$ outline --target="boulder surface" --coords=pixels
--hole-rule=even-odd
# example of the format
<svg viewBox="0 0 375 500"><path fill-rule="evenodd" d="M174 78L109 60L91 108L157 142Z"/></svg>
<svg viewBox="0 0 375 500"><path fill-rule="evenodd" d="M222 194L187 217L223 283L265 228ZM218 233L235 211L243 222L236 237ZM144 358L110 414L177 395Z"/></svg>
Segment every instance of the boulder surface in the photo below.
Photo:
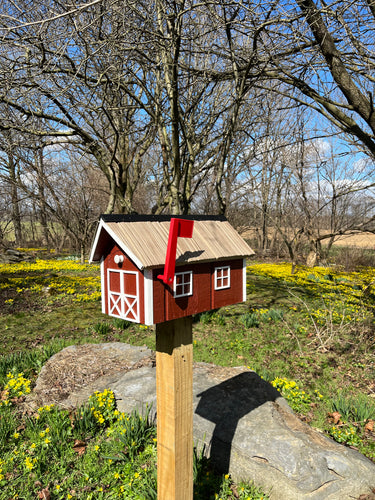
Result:
<svg viewBox="0 0 375 500"><path fill-rule="evenodd" d="M193 373L194 413L194 441L198 449L204 447L220 471L230 474L236 480L252 480L270 494L272 500L343 500L366 498L375 486L375 464L355 450L336 443L300 420L292 411L276 389L260 378L257 374L242 367L234 368L225 368L203 363L195 363ZM98 345L69 347L52 357L43 368L31 400L43 400L43 404L57 403L66 408L83 404L95 390L112 389L116 397L118 410L130 413L134 408L141 412L149 405L156 409L156 376L152 353L148 349L115 343ZM55 388L64 384L63 372L73 374L78 364L86 361L87 383L83 383L85 377L79 369L78 383L65 384L60 399L55 390L47 392L46 382L53 380ZM95 365L96 377L91 376L89 359L92 369ZM63 361L65 353L68 359Z"/></svg>

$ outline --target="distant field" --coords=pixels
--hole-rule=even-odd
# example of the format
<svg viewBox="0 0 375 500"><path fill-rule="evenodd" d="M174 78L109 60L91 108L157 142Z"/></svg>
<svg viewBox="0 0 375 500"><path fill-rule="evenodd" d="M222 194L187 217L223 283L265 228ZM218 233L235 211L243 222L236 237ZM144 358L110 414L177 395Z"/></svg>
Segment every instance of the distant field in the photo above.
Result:
<svg viewBox="0 0 375 500"><path fill-rule="evenodd" d="M375 249L375 234L367 232L363 232L355 234L346 236L342 236L338 237L334 244L335 246L364 248L371 249ZM241 233L241 237L251 239L256 237L255 229L248 229ZM270 229L270 235L271 237L274 230Z"/></svg>
<svg viewBox="0 0 375 500"><path fill-rule="evenodd" d="M26 241L42 239L43 235L43 230L41 224L38 222L32 222L27 221L21 223L23 237ZM5 240L10 244L14 243L15 235L13 225L0 221L0 229L5 232ZM61 225L57 223L53 222L48 222L48 226L51 232L55 234L60 234L62 231Z"/></svg>
<svg viewBox="0 0 375 500"><path fill-rule="evenodd" d="M334 244L338 246L357 247L362 248L375 249L375 234L366 232L367 233L359 233L354 235L346 236L342 236L336 240Z"/></svg>

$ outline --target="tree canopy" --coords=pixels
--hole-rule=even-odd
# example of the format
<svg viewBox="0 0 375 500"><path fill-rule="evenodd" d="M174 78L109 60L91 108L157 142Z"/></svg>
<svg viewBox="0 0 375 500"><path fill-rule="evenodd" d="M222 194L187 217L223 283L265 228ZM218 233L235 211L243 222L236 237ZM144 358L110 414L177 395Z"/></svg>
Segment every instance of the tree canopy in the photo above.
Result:
<svg viewBox="0 0 375 500"><path fill-rule="evenodd" d="M297 230L319 240L311 220L337 212L337 199L348 200L361 190L366 196L366 218L353 223L354 203L341 203L346 216L326 227L328 235L358 228L372 229L372 189L374 185L375 127L373 100L375 52L374 48L375 0L344 1L284 0L279 1L215 0L97 0L64 4L55 0L4 0L0 7L0 109L1 185L11 201L13 221L19 220L21 199L35 200L40 212L59 213L55 173L82 180L82 171L86 176L85 184L96 191L90 210L94 216L98 211L187 213L192 210L223 213L239 222L252 214L249 225L260 223L281 229L280 217L286 218L286 201L299 207ZM69 169L41 168L36 150L45 154L54 149L54 162L75 160ZM329 158L307 154L323 140L330 144ZM326 174L327 161L335 165L335 176ZM31 189L30 177L39 181L39 189ZM356 172L350 179L345 177L350 168ZM339 159L346 152L345 166ZM22 209L30 211L30 201ZM290 161L295 154L299 161Z"/></svg>

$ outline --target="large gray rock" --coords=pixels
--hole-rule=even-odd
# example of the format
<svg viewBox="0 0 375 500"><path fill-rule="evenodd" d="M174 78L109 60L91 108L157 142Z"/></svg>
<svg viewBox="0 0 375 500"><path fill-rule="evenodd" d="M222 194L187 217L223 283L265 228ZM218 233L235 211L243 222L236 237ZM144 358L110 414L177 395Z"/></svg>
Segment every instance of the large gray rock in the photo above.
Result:
<svg viewBox="0 0 375 500"><path fill-rule="evenodd" d="M253 372L242 368L225 368L197 362L194 366L193 390L194 396L194 440L198 448L205 446L212 459L222 472L229 472L235 480L252 480L269 492L273 500L343 500L356 499L362 494L370 493L375 484L375 464L356 451L338 444L299 420L276 390ZM49 404L51 396L64 407L85 403L92 392L109 388L114 391L119 411L130 412L134 409L143 410L147 404L156 409L156 390L155 371L150 350L117 344L103 344L98 346L79 346L68 348L49 360L43 369L37 388L39 399L48 381L54 380L58 386L64 385L64 374L74 372L73 362L79 375L77 382L71 374L70 393L66 392L68 388L65 382L63 397L57 398L56 392L47 393L43 404ZM83 381L85 373L91 374L95 366L97 377L90 376L85 385ZM53 369L55 365L60 366L60 370Z"/></svg>
<svg viewBox="0 0 375 500"><path fill-rule="evenodd" d="M27 399L27 404L31 407L54 404L67 408L76 407L87 402L90 395L97 391L101 391L112 386L123 374L130 370L136 369L142 366L153 366L153 352L145 347L134 346L118 342L113 343L73 345L65 348L51 357L42 368L33 391Z"/></svg>
<svg viewBox="0 0 375 500"><path fill-rule="evenodd" d="M239 368L224 368L199 363L194 366L193 390L194 394L194 443L199 446L205 445L212 459L223 473L229 472L235 480L253 480L270 493L272 500L343 500L357 498L362 493L370 493L375 484L375 465L355 450L340 445L300 421L277 391L253 372ZM155 368L144 368L126 373L112 386L121 411L131 412L135 407L141 410L147 403L156 406L155 381Z"/></svg>

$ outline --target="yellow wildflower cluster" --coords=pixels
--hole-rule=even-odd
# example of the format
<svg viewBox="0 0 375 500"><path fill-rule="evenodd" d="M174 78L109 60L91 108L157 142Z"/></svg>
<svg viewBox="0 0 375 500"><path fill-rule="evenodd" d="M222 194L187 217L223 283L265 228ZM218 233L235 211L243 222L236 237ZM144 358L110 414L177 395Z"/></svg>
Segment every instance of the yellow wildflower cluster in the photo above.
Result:
<svg viewBox="0 0 375 500"><path fill-rule="evenodd" d="M24 465L28 471L31 471L35 467L37 460L37 457L31 458L28 456L26 456Z"/></svg>
<svg viewBox="0 0 375 500"><path fill-rule="evenodd" d="M8 381L4 388L3 394L3 398L0 402L0 406L8 406L11 399L20 397L27 394L31 391L30 385L32 381L27 379L23 376L23 373L14 374L10 372L7 376Z"/></svg>
<svg viewBox="0 0 375 500"><path fill-rule="evenodd" d="M46 247L38 248L28 248L18 247L16 250L20 252L27 252L31 253L42 252L46 252L47 250L47 248Z"/></svg>
<svg viewBox="0 0 375 500"><path fill-rule="evenodd" d="M358 436L356 428L350 425L345 428L333 426L329 429L329 433L334 440L340 443L344 443L350 446L358 446L360 443L360 437Z"/></svg>
<svg viewBox="0 0 375 500"><path fill-rule="evenodd" d="M118 416L119 412L115 410L115 399L113 391L106 389L101 393L97 390L89 399L91 406L90 408L99 424L102 425L111 421Z"/></svg>
<svg viewBox="0 0 375 500"><path fill-rule="evenodd" d="M25 262L14 264L0 264L0 273L5 273L9 276L0 283L0 289L13 289L19 294L24 292L35 293L39 294L46 291L52 296L56 296L60 298L63 296L73 296L72 301L77 302L95 301L100 299L100 279L98 266L90 266L73 261L52 260L38 260L34 263ZM78 276L77 273L92 271L98 272L96 276ZM8 299L7 303L11 305L14 299ZM23 276L16 276L21 273ZM51 276L51 271L55 274Z"/></svg>
<svg viewBox="0 0 375 500"><path fill-rule="evenodd" d="M99 265L93 265L81 264L79 261L50 259L46 260L41 259L37 259L36 262L24 262L8 264L0 264L0 273L15 274L22 272L30 272L43 271L48 272L71 271L79 272L86 271L89 269L95 269L99 270Z"/></svg>
<svg viewBox="0 0 375 500"><path fill-rule="evenodd" d="M273 264L263 263L248 266L248 271L253 274L279 280L292 287L297 286L314 292L320 299L322 306L311 313L312 318L319 324L325 324L328 320L332 323L360 322L371 316L371 304L366 298L375 280L375 268L364 268L359 272L346 273L338 269L322 267L309 268L304 266L298 266L294 274L291 274L291 264L287 263ZM362 306L366 304L367 310Z"/></svg>
<svg viewBox="0 0 375 500"><path fill-rule="evenodd" d="M337 292L350 297L356 296L360 296L364 287L365 287L375 279L375 270L372 268L365 268L359 272L347 273L333 268L321 267L310 268L305 266L298 266L294 274L291 274L291 263L283 263L273 264L263 263L261 264L255 264L247 267L248 271L253 274L265 276L312 289L318 289L322 292L331 293L333 288Z"/></svg>
<svg viewBox="0 0 375 500"><path fill-rule="evenodd" d="M49 405L46 405L42 407L38 408L38 410L37 410L39 414L48 413L52 411L55 407L55 405L53 404Z"/></svg>
<svg viewBox="0 0 375 500"><path fill-rule="evenodd" d="M299 388L295 381L284 378L276 377L271 383L273 387L275 387L288 402L292 409L297 412L302 413L310 408L310 405L312 401L311 396L304 391ZM315 394L320 400L321 398L319 392L315 392Z"/></svg>

